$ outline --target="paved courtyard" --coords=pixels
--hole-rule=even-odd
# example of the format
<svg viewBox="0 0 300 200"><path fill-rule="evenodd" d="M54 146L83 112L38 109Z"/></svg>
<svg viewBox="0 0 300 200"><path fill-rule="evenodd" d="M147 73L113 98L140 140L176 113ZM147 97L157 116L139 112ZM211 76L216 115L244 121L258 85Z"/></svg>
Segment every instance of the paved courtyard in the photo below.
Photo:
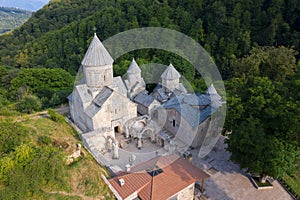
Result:
<svg viewBox="0 0 300 200"><path fill-rule="evenodd" d="M220 137L219 141L211 152L203 159L193 159L193 163L197 166L204 170L212 176L205 181L205 190L204 194L208 199L215 200L282 200L288 200L293 199L276 180L272 182L273 186L273 189L267 189L259 190L255 188L247 176L248 175L238 168L239 166L229 161L230 154L224 150L226 146L223 142L224 137ZM197 158L198 150L192 150L193 158Z"/></svg>
<svg viewBox="0 0 300 200"><path fill-rule="evenodd" d="M90 152L97 161L104 166L111 168L113 172L117 172L121 170L125 171L125 166L130 163L129 162L130 157L135 156L135 160L134 160L133 164L136 165L161 155L167 155L167 151L163 148L154 144L149 141L143 143L143 147L141 149L137 149L135 140L128 144L128 146L124 148L119 148L118 153L119 151L119 158L117 159L113 159L113 151L107 152L102 152L100 148L99 147L99 142L95 141L95 139L89 141L89 145L84 147L90 151ZM94 141L95 143L91 142Z"/></svg>
<svg viewBox="0 0 300 200"><path fill-rule="evenodd" d="M264 189L260 190L256 189L244 171L240 169L238 165L229 161L230 153L225 151L226 146L223 142L225 137L221 136L214 148L207 156L202 159L198 159L198 149L191 150L193 157L192 163L212 176L205 180L205 189L201 199L220 200L291 200L293 199L275 179L272 183L274 188L270 189ZM112 159L112 152L103 153L91 143L88 149L99 163L110 168L115 172L122 170L125 170L125 165L129 163L129 158L134 154L136 158L134 164L135 165L146 161L159 155L168 155L167 150L149 142L144 143L142 149L138 150L136 147L136 141L132 141L125 149L119 148L119 159Z"/></svg>

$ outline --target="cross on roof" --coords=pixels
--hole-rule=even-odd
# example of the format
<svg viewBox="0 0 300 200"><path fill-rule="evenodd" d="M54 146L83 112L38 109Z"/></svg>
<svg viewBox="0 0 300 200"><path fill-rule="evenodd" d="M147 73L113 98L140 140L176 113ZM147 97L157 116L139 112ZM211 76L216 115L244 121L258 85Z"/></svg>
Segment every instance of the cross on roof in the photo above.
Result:
<svg viewBox="0 0 300 200"><path fill-rule="evenodd" d="M94 25L93 30L95 34L97 30L97 29Z"/></svg>

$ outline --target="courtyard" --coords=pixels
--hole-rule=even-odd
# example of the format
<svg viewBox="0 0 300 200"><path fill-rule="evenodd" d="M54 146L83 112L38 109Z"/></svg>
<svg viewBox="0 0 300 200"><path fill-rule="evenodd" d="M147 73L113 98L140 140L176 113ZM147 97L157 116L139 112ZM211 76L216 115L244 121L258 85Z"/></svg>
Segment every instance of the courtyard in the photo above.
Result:
<svg viewBox="0 0 300 200"><path fill-rule="evenodd" d="M212 176L205 181L205 191L200 199L223 200L289 200L293 199L285 190L280 184L277 180L272 180L273 189L262 189L260 190L256 189L248 177L247 173L240 169L238 165L233 163L229 161L230 153L225 151L226 144L224 144L224 138L225 137L221 136L218 141L216 145L213 149L207 156L202 159L197 159L198 150L192 150L193 160L193 164L200 168L204 170Z"/></svg>

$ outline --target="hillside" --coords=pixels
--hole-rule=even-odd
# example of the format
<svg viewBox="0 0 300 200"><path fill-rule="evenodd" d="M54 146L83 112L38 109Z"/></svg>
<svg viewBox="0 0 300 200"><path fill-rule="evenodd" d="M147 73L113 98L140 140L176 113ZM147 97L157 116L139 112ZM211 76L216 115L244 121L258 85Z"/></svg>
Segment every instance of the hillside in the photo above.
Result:
<svg viewBox="0 0 300 200"><path fill-rule="evenodd" d="M87 199L91 200L95 199L114 199L108 188L100 177L100 173L108 175L104 168L99 165L86 150L82 148L81 156L72 163L67 165L66 161L67 155L72 154L76 149L76 144L80 142L77 134L72 127L67 124L62 116L54 113L47 115L47 112L42 112L31 115L25 115L21 116L13 111L6 111L6 115L10 113L9 117L3 116L3 109L0 109L0 140L0 152L1 156L0 161L0 199ZM11 132L12 128L16 131Z"/></svg>
<svg viewBox="0 0 300 200"><path fill-rule="evenodd" d="M250 2L245 0L234 1L230 0L222 1L212 0L193 0L188 3L182 0L166 1L138 0L122 0L118 1L98 0L74 0L70 1L52 1L42 9L36 12L25 24L10 35L0 37L0 52L2 56L0 64L18 67L61 67L75 75L88 44L88 41L92 36L95 25L101 41L119 32L137 27L154 26L170 28L180 31L190 36L204 46L214 58L224 78L230 78L231 72L230 63L234 57L241 58L255 46L277 46L281 45L294 48L299 51L300 17L300 2L295 0L289 1L268 1L258 0ZM145 51L143 56L151 60L151 52ZM171 61L168 56L161 61L166 64ZM181 62L175 60L173 64L181 65Z"/></svg>
<svg viewBox="0 0 300 200"><path fill-rule="evenodd" d="M16 8L0 7L0 34L11 30L21 25L22 24L31 16L31 12L29 11L18 9Z"/></svg>
<svg viewBox="0 0 300 200"><path fill-rule="evenodd" d="M0 0L0 6L8 7L12 7L22 9L31 11L35 11L39 9L45 5L45 4L49 2L49 0Z"/></svg>

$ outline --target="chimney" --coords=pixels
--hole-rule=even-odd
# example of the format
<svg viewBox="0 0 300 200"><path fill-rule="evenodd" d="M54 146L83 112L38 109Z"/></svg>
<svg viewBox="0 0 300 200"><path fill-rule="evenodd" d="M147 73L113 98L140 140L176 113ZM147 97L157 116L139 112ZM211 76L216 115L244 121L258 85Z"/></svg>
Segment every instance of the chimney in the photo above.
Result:
<svg viewBox="0 0 300 200"><path fill-rule="evenodd" d="M126 164L125 166L125 170L126 172L130 172L131 168L130 164Z"/></svg>
<svg viewBox="0 0 300 200"><path fill-rule="evenodd" d="M119 183L121 187L125 184L125 181L122 177L120 180L119 178Z"/></svg>

